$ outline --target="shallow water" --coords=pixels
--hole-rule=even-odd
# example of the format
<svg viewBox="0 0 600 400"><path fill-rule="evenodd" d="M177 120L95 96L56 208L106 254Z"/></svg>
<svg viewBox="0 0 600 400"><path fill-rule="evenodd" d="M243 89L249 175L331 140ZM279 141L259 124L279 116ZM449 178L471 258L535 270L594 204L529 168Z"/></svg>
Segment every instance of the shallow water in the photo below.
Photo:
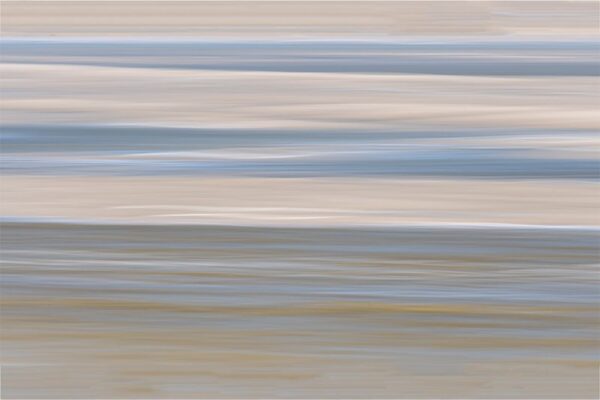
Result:
<svg viewBox="0 0 600 400"><path fill-rule="evenodd" d="M335 42L308 40L247 40L237 41L164 39L157 42L150 39L126 40L102 38L82 40L54 39L6 40L3 46L6 62L20 62L24 60L47 64L65 64L127 67L240 71L305 72L392 74L423 74L489 76L595 76L599 73L597 55L600 47L595 41L587 40L569 41L511 40L449 39L357 40L347 40Z"/></svg>
<svg viewBox="0 0 600 400"><path fill-rule="evenodd" d="M322 131L240 130L133 127L121 127L40 125L36 126L4 126L2 169L7 173L46 174L144 175L222 176L229 175L275 177L438 177L526 179L570 179L597 180L599 169L593 151L585 148L593 137L591 132L556 132L524 130L520 132L485 130L477 132L417 131L366 132L362 131ZM545 144L553 139L570 143L581 143L574 151L579 153L577 157L570 156L567 149L561 157L546 154L558 147Z"/></svg>

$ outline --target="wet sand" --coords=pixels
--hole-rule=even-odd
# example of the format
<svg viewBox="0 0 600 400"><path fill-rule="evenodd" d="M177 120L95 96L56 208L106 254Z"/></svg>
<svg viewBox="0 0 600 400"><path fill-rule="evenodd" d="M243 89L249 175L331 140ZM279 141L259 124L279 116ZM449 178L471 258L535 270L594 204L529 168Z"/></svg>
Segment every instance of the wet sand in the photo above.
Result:
<svg viewBox="0 0 600 400"><path fill-rule="evenodd" d="M584 231L512 230L451 228L353 229L250 228L205 226L103 226L17 223L3 225L3 341L5 393L8 398L32 397L57 398L84 397L127 398L371 398L487 398L593 398L597 392L597 335L596 233Z"/></svg>
<svg viewBox="0 0 600 400"><path fill-rule="evenodd" d="M5 220L38 220L71 222L81 220L91 223L176 224L213 224L275 226L344 226L461 225L484 226L504 225L515 228L528 225L551 229L577 226L595 229L598 225L597 201L600 190L595 182L565 181L530 181L394 179L356 178L267 178L219 177L215 178L155 177L108 177L28 176L4 176L0 183L3 189L1 197Z"/></svg>
<svg viewBox="0 0 600 400"><path fill-rule="evenodd" d="M128 37L167 36L172 37L205 36L332 37L367 37L377 35L553 35L597 35L597 22L598 4L592 1L413 1L235 1L105 1L67 2L55 1L3 1L3 32L17 36L123 36Z"/></svg>

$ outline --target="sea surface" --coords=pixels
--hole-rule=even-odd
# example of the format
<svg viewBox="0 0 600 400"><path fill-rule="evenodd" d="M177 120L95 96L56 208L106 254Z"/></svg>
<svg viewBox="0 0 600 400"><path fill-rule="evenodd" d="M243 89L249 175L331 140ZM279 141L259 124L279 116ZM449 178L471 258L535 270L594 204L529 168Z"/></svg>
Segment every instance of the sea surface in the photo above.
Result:
<svg viewBox="0 0 600 400"><path fill-rule="evenodd" d="M573 36L407 36L332 38L97 36L9 36L2 41L3 126L1 131L2 211L2 398L597 398L599 358L599 176L597 128L599 45L593 38Z"/></svg>

